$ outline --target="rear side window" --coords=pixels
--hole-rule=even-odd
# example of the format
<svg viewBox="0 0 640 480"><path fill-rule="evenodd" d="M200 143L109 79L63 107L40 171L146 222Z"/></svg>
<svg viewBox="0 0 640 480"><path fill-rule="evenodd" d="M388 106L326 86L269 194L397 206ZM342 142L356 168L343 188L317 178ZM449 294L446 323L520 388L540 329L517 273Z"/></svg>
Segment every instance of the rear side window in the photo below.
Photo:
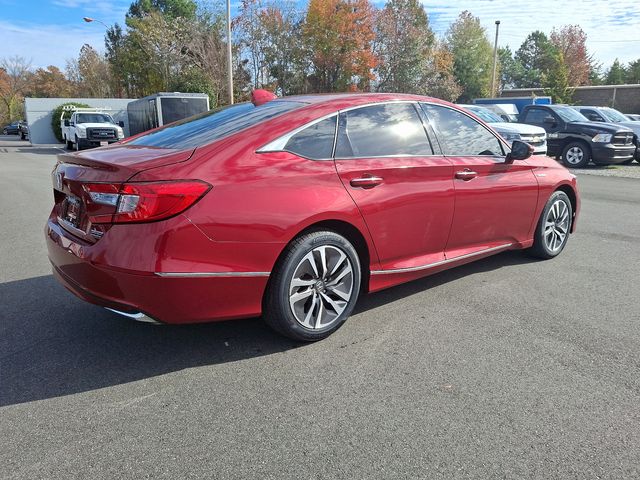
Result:
<svg viewBox="0 0 640 480"><path fill-rule="evenodd" d="M173 149L189 149L210 143L223 137L229 135L305 105L304 103L291 101L272 101L257 107L250 103L242 103L217 109L174 123L159 130L139 137L127 143L129 145L135 145Z"/></svg>
<svg viewBox="0 0 640 480"><path fill-rule="evenodd" d="M283 150L285 150L303 157L316 160L328 159L332 158L337 119L335 115L310 126L297 133L288 140Z"/></svg>
<svg viewBox="0 0 640 480"><path fill-rule="evenodd" d="M540 125L544 124L545 118L549 117L553 118L550 112L544 109L536 108L532 108L527 111L525 115L524 121L528 123L538 124Z"/></svg>
<svg viewBox="0 0 640 480"><path fill-rule="evenodd" d="M347 111L340 114L339 128L335 157L340 158L412 155L432 155L433 153L422 122L412 103L388 103L369 106Z"/></svg>
<svg viewBox="0 0 640 480"><path fill-rule="evenodd" d="M504 152L501 142L489 130L472 118L462 113L450 108L426 104L422 104L441 142L441 146L445 155L456 156L503 156Z"/></svg>

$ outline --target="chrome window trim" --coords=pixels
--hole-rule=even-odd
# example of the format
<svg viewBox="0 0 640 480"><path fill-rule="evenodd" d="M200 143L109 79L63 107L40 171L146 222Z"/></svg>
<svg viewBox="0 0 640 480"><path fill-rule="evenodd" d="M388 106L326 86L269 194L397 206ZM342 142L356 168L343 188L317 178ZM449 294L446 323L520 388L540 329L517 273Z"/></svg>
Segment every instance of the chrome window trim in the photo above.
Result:
<svg viewBox="0 0 640 480"><path fill-rule="evenodd" d="M339 112L336 111L309 122L275 139L256 150L256 153L264 153L281 152L286 151L284 148L290 139L298 133L320 122L335 116L337 126L337 121ZM336 134L334 131L334 149L335 147L335 138Z"/></svg>
<svg viewBox="0 0 640 480"><path fill-rule="evenodd" d="M467 112L460 109L452 108L451 106L425 101L418 101L420 105L424 104L447 109L463 114L483 128L496 138L501 146L503 147L503 155L448 155L443 152L442 156L449 157L458 157L462 158L483 156L482 157L496 157L505 159L507 154L511 151L511 147L507 143L500 135L496 135L492 129L487 127L485 124L481 123ZM434 132L442 151L442 144L440 140L440 131L434 124L427 111L423 111L428 120L429 118L429 124Z"/></svg>
<svg viewBox="0 0 640 480"><path fill-rule="evenodd" d="M513 243L506 244L463 255L420 266L386 270L372 270L371 275L378 275L402 273L407 273L424 270L461 260L507 248L512 246Z"/></svg>
<svg viewBox="0 0 640 480"><path fill-rule="evenodd" d="M168 278L192 278L215 277L268 277L271 272L153 272L156 276Z"/></svg>

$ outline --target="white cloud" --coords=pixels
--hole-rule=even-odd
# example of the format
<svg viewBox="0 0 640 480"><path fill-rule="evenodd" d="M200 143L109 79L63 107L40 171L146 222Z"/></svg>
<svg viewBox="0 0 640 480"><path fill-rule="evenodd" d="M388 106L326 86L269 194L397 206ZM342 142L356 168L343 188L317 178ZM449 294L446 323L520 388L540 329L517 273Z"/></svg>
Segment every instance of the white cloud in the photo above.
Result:
<svg viewBox="0 0 640 480"><path fill-rule="evenodd" d="M24 24L18 25L0 20L0 38L7 39L10 46L11 55L21 56L32 61L33 68L44 67L54 65L64 69L67 59L76 58L82 46L87 42L99 51L104 51L104 30L85 27L81 24L77 27L71 27L63 25L40 25Z"/></svg>
<svg viewBox="0 0 640 480"><path fill-rule="evenodd" d="M439 34L444 34L449 26L463 10L468 10L480 19L493 43L495 29L494 20L500 20L499 46L510 46L513 51L517 50L528 34L536 29L549 34L553 28L569 24L581 26L587 35L587 49L606 67L610 65L616 57L625 63L640 58L640 2L627 0L541 0L522 2L510 0L450 0L446 2L423 0L424 5L430 17L434 30Z"/></svg>

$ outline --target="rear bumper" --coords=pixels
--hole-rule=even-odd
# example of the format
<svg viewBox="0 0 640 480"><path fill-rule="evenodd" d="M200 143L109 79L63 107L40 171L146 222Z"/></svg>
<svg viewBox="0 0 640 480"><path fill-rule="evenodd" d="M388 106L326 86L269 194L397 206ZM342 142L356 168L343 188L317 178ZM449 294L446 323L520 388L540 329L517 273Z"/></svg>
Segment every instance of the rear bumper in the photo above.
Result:
<svg viewBox="0 0 640 480"><path fill-rule="evenodd" d="M592 159L594 163L602 165L618 164L634 158L636 148L635 145L623 146L615 146L611 144L600 145L596 143L592 143L591 147L592 149Z"/></svg>
<svg viewBox="0 0 640 480"><path fill-rule="evenodd" d="M121 314L142 314L158 322L171 324L194 323L258 316L261 312L262 297L268 280L267 275L245 275L193 276L183 275L162 276L155 273L129 270L97 264L88 252L90 246L84 245L70 237L55 221L49 220L45 229L46 243L54 275L66 288L79 298L94 304L114 310Z"/></svg>

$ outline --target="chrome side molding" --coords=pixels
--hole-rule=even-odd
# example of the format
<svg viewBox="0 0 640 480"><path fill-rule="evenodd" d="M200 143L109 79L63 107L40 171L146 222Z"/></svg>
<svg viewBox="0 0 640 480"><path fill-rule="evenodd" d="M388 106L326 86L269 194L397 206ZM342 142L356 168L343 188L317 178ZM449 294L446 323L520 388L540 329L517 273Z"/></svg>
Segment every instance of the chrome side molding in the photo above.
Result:
<svg viewBox="0 0 640 480"><path fill-rule="evenodd" d="M425 270L443 265L465 259L509 248L514 244L512 243L506 244L463 255L425 265L419 266L388 270L372 270L371 275L381 275L388 274L407 273L417 271Z"/></svg>
<svg viewBox="0 0 640 480"><path fill-rule="evenodd" d="M154 274L161 277L186 278L217 277L268 277L271 272L155 272Z"/></svg>

